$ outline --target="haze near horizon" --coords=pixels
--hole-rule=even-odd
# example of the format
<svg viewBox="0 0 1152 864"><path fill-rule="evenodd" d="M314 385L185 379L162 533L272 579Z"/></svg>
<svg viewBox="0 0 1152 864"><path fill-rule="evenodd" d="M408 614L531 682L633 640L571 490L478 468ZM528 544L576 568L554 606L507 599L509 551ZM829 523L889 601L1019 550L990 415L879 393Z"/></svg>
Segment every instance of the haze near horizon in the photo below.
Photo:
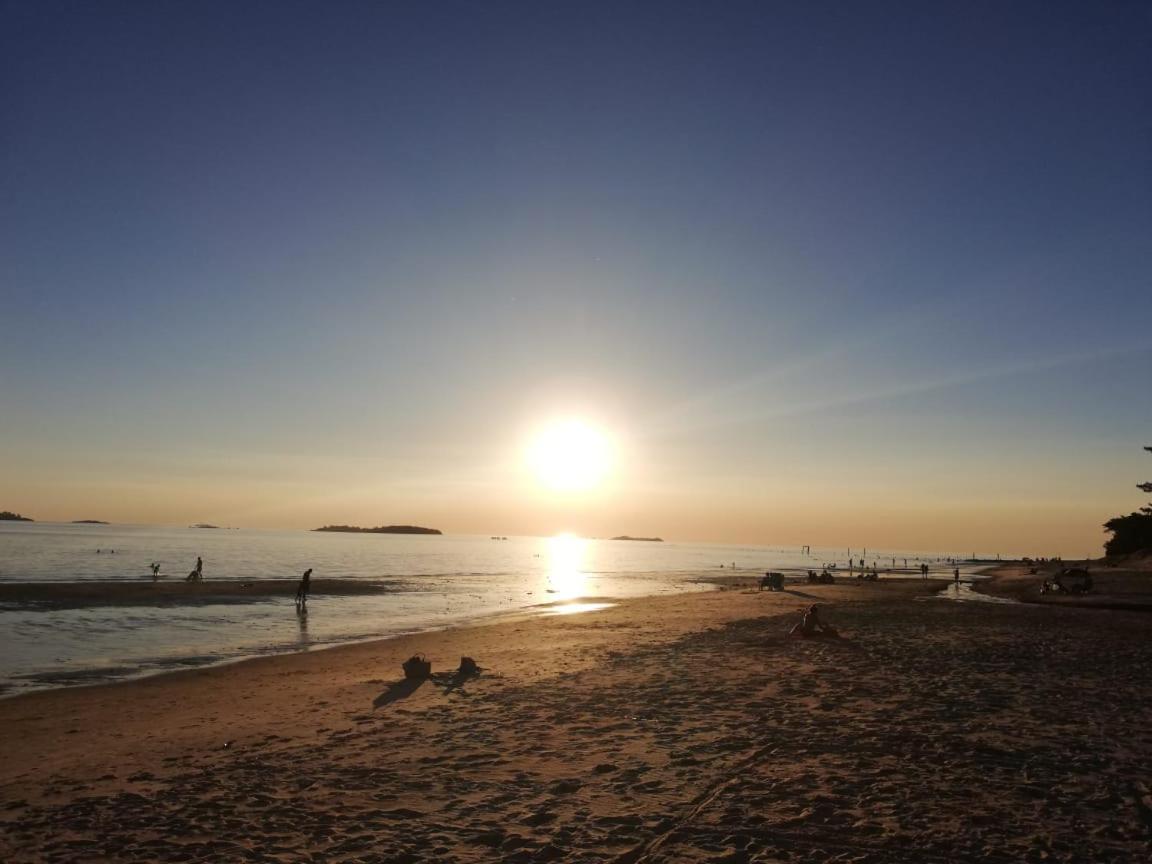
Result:
<svg viewBox="0 0 1152 864"><path fill-rule="evenodd" d="M76 4L48 2L0 6L0 442L0 507L40 519L309 528L327 524L423 523L452 533L642 535L697 541L894 547L1076 556L1100 553L1105 519L1136 508L1152 417L1152 244L1149 13L1144 4L569 4ZM569 423L567 440L543 447L542 430Z"/></svg>

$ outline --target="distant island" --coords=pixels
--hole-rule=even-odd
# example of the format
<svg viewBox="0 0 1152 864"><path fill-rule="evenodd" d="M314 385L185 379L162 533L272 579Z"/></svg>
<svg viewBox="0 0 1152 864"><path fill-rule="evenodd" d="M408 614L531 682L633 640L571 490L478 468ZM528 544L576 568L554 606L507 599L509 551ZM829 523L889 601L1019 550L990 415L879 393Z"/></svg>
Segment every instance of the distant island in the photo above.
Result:
<svg viewBox="0 0 1152 864"><path fill-rule="evenodd" d="M189 527L195 528L206 529L219 529L220 526L212 524L206 523L197 523Z"/></svg>
<svg viewBox="0 0 1152 864"><path fill-rule="evenodd" d="M106 521L90 519L84 519L80 520L72 520L71 524L91 524L106 525L111 523Z"/></svg>
<svg viewBox="0 0 1152 864"><path fill-rule="evenodd" d="M371 528L345 525L330 525L312 530L322 532L361 533L440 535L444 532L437 529L416 526L404 525L383 526Z"/></svg>
<svg viewBox="0 0 1152 864"><path fill-rule="evenodd" d="M626 535L623 535L611 538L613 540L628 541L651 542L664 542L660 537L634 537Z"/></svg>
<svg viewBox="0 0 1152 864"><path fill-rule="evenodd" d="M35 520L10 511L0 511L0 521L15 521L32 522Z"/></svg>

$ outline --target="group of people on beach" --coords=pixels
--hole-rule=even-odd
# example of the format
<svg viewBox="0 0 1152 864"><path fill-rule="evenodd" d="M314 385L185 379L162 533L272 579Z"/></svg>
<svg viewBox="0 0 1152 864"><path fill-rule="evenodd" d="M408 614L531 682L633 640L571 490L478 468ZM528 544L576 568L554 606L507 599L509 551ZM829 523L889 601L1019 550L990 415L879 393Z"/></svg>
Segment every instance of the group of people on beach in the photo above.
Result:
<svg viewBox="0 0 1152 864"><path fill-rule="evenodd" d="M294 600L298 611L305 609L309 597L312 568L308 568L302 575ZM186 582L198 583L203 581L203 557L198 556L194 567L185 578ZM159 562L151 562L150 567L153 580L158 580L159 576L160 566Z"/></svg>
<svg viewBox="0 0 1152 864"><path fill-rule="evenodd" d="M836 629L822 620L819 614L819 606L813 604L804 611L802 619L789 631L789 636L795 638L839 638L839 634ZM960 584L960 569L957 565L952 572L954 585L958 588ZM923 578L928 579L928 564L920 564L920 571ZM860 578L876 578L874 568L871 575L862 569ZM810 577L815 571L809 571ZM1091 584L1089 576L1089 589Z"/></svg>

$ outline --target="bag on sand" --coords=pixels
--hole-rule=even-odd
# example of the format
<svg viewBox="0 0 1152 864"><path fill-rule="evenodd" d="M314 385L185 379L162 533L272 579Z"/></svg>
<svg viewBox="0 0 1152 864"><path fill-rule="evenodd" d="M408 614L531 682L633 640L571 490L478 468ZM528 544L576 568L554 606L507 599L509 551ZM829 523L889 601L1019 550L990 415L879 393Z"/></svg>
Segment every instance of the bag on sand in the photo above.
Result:
<svg viewBox="0 0 1152 864"><path fill-rule="evenodd" d="M480 671L479 666L473 658L466 656L462 656L457 674L460 676L471 676L478 675Z"/></svg>
<svg viewBox="0 0 1152 864"><path fill-rule="evenodd" d="M410 679L425 679L431 676L431 663L427 660L423 654L416 654L411 657L402 664L405 678Z"/></svg>

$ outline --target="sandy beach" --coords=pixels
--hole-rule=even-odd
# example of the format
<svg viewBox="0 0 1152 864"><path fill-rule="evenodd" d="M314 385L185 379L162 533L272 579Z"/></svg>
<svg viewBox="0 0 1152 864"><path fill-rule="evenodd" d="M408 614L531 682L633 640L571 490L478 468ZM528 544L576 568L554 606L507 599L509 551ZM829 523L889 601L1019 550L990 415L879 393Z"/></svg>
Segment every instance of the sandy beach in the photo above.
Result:
<svg viewBox="0 0 1152 864"><path fill-rule="evenodd" d="M1152 662L1151 617L1136 611L927 600L942 584L910 580L873 585L797 586L780 595L737 587L718 592L632 600L587 614L534 617L166 675L129 683L37 693L0 701L3 743L0 747L0 859L8 862L191 861L350 862L483 861L892 862L1143 861L1152 856ZM845 638L807 641L785 637L800 609L817 600ZM425 652L438 676L416 687L403 683L400 663L414 652ZM476 658L483 673L461 681L450 675L463 654Z"/></svg>
<svg viewBox="0 0 1152 864"><path fill-rule="evenodd" d="M1083 562L1008 563L986 571L994 578L982 585L982 590L995 596L1013 599L1023 602L1049 605L1115 609L1152 610L1152 554L1141 554L1110 561L1100 559ZM1091 572L1094 584L1092 591L1084 594L1041 593L1041 585L1046 580L1053 580L1063 569L1085 567Z"/></svg>

